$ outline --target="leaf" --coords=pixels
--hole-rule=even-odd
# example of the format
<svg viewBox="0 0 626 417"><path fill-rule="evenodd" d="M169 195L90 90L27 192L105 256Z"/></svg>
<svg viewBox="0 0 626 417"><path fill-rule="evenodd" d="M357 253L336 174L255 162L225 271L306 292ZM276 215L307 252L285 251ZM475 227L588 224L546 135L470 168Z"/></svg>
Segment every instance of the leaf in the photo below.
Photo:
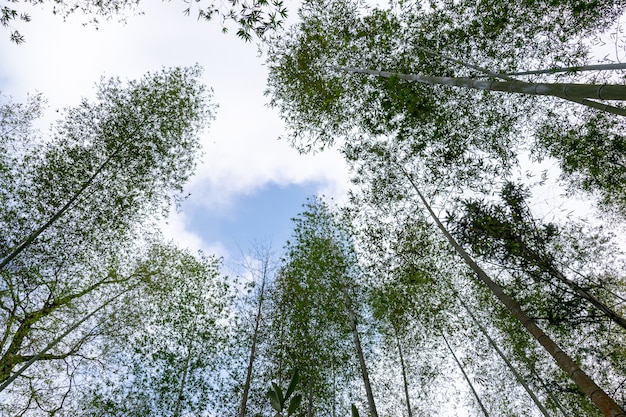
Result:
<svg viewBox="0 0 626 417"><path fill-rule="evenodd" d="M277 393L270 389L269 391L268 389L267 396L269 397L271 406L277 411L280 412L282 411L282 405L278 398L278 397Z"/></svg>
<svg viewBox="0 0 626 417"><path fill-rule="evenodd" d="M272 382L272 385L279 401L281 405L283 405L285 401L285 397L283 395L282 390L278 384Z"/></svg>
<svg viewBox="0 0 626 417"><path fill-rule="evenodd" d="M359 417L359 413L357 408L353 403L351 406L352 413L352 417Z"/></svg>
<svg viewBox="0 0 626 417"><path fill-rule="evenodd" d="M294 396L290 402L288 409L288 415L292 415L297 409L300 406L302 398L302 395L298 394Z"/></svg>
<svg viewBox="0 0 626 417"><path fill-rule="evenodd" d="M288 387L287 391L285 395L285 400L287 400L295 390L297 385L300 381L300 378L298 369L296 368L293 375L290 383Z"/></svg>

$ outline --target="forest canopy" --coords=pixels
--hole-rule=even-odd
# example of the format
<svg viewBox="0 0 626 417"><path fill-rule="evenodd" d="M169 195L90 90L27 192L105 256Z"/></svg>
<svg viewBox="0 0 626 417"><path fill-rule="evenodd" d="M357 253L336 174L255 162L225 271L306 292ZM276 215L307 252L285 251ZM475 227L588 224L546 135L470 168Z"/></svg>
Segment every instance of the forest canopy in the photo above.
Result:
<svg viewBox="0 0 626 417"><path fill-rule="evenodd" d="M313 195L292 220L291 235L279 251L263 244L243 257L245 265L230 277L217 255L187 249L164 239L158 225L184 198L183 189L201 162L201 139L216 113L212 90L203 84L200 66L164 68L133 80L102 78L93 97L62 110L46 134L35 126L46 108L43 94L33 94L23 104L0 95L0 414L10 416L348 416L597 416L626 417L626 294L624 240L626 165L624 65L597 56L600 39L619 36L625 1L558 0L540 4L524 1L392 1L382 7L355 0L308 1L301 4L292 27L281 28L287 12L280 0L220 3L185 1L186 12L235 22L239 37L249 41L254 33L268 70L266 95L271 108L283 118L287 143L303 154L337 147L350 169L351 189L343 202ZM14 2L3 2L0 23L11 30L14 43L23 40L12 25L30 19L21 9L48 2L64 18L79 10L95 19L122 16L140 5L138 1ZM557 200L541 201L547 183L563 191ZM585 214L575 212L579 201L594 208ZM547 160L553 168L536 171Z"/></svg>

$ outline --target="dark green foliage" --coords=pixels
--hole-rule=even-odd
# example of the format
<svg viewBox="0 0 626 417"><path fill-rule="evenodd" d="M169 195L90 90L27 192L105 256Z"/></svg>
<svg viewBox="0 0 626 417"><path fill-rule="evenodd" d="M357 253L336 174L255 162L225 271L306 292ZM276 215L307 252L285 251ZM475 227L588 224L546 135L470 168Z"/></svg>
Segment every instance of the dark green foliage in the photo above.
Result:
<svg viewBox="0 0 626 417"><path fill-rule="evenodd" d="M296 394L290 399L291 396L295 391L300 382L300 378L298 369L294 370L288 387L284 395L280 386L275 383L272 383L272 388L268 389L267 396L270 401L272 408L277 412L275 417L291 416L295 414L301 403L302 399L302 394Z"/></svg>
<svg viewBox="0 0 626 417"><path fill-rule="evenodd" d="M604 114L592 114L582 122L570 123L562 119L559 125L544 125L537 139L537 154L550 156L557 160L562 171L561 179L574 191L581 190L598 198L600 204L607 210L616 212L621 217L626 216L626 137L624 133L624 122L616 120Z"/></svg>

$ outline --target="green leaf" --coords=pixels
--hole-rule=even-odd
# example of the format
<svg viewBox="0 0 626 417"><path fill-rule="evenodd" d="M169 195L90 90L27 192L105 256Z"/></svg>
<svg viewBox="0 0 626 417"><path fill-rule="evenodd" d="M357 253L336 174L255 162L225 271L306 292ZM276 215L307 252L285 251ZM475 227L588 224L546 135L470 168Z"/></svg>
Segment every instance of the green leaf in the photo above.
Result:
<svg viewBox="0 0 626 417"><path fill-rule="evenodd" d="M300 378L298 369L294 369L294 373L286 393L285 396L285 400L287 400L295 390L297 385L300 381Z"/></svg>
<svg viewBox="0 0 626 417"><path fill-rule="evenodd" d="M282 411L282 404L279 400L277 393L270 389L269 391L268 389L267 396L269 397L271 406L277 411L280 412Z"/></svg>
<svg viewBox="0 0 626 417"><path fill-rule="evenodd" d="M357 408L353 403L351 406L352 413L352 417L359 417L359 413Z"/></svg>
<svg viewBox="0 0 626 417"><path fill-rule="evenodd" d="M288 409L288 415L292 415L297 409L300 406L302 398L302 395L298 394L294 396L290 402Z"/></svg>
<svg viewBox="0 0 626 417"><path fill-rule="evenodd" d="M277 398L282 406L285 402L285 399L283 395L282 390L278 384L272 382L272 385L276 394L277 394Z"/></svg>

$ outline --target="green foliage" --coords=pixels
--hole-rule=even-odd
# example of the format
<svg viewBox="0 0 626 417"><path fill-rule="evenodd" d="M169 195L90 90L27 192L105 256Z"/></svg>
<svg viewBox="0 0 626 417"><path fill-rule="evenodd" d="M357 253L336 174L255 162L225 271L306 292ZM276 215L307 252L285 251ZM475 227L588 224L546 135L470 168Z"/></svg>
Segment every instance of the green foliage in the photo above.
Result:
<svg viewBox="0 0 626 417"><path fill-rule="evenodd" d="M237 36L246 41L251 41L254 35L262 39L268 33L280 29L287 16L287 10L282 0L268 0L234 1L226 3L201 0L184 1L186 7L180 11L189 16L193 9L197 9L198 19L210 21L217 17L220 18L223 31L228 32L228 22L233 22L237 28ZM21 3L31 3L27 6L18 6L19 0L6 0L0 8L0 26L9 29L11 41L17 44L24 43L25 37L13 25L18 22L30 22L31 18L27 10L34 5L53 3L52 8L52 13L65 19L78 12L87 17L87 24L98 25L100 20L109 20L117 17L124 22L126 13L135 11L139 9L140 0L29 0Z"/></svg>
<svg viewBox="0 0 626 417"><path fill-rule="evenodd" d="M300 405L302 400L302 394L297 394L290 398L297 388L297 386L300 382L300 378L298 368L294 369L292 377L285 394L283 395L282 389L275 383L271 383L272 387L267 391L267 396L273 409L277 412L275 417L291 416L295 414Z"/></svg>
<svg viewBox="0 0 626 417"><path fill-rule="evenodd" d="M5 392L11 398L3 412L14 414L37 408L49 411L60 405L73 389L75 376L83 362L97 358L93 343L105 331L101 321L124 303L129 303L136 288L155 285L160 258L146 249L153 241L150 223L160 211L165 213L194 169L199 147L198 134L212 116L209 91L197 81L202 70L198 67L163 70L126 83L118 79L102 80L98 86L97 99L66 110L46 141L30 126L43 104L38 95L24 106L6 102L1 105L0 139L4 152L0 160L0 202L0 226L4 232L0 238L0 320L3 324L0 340L0 380L6 381L17 368L39 354L27 373L14 381ZM104 301L117 294L126 294L42 355L42 349Z"/></svg>
<svg viewBox="0 0 626 417"><path fill-rule="evenodd" d="M615 212L621 217L626 216L626 138L624 134L624 123L620 120L616 120L604 114L593 114L579 122L572 122L562 119L558 125L544 125L538 136L535 153L541 159L545 156L549 156L557 160L562 171L561 178L569 186L572 191L582 191L598 198L600 205L606 210Z"/></svg>
<svg viewBox="0 0 626 417"><path fill-rule="evenodd" d="M279 344L275 357L281 359L279 369L297 368L302 378L302 391L308 408L327 415L335 407L347 408L342 395L350 391L349 381L358 376L356 372L357 356L351 335L355 325L350 313L351 309L359 314L362 305L358 277L356 257L347 222L319 198L306 203L304 212L294 219L294 231L286 247L282 266L277 277L272 294L272 301L278 313L273 323L275 339Z"/></svg>
<svg viewBox="0 0 626 417"><path fill-rule="evenodd" d="M103 371L92 374L89 381L89 389L83 390L78 402L77 414L93 416L133 416L140 415L161 416L208 415L224 407L220 393L229 389L228 383L220 373L229 360L224 354L228 343L233 292L226 278L220 277L220 262L213 257L197 256L169 245L157 245L151 249L160 272L150 284L125 305L126 318L119 317L124 326L101 341Z"/></svg>

